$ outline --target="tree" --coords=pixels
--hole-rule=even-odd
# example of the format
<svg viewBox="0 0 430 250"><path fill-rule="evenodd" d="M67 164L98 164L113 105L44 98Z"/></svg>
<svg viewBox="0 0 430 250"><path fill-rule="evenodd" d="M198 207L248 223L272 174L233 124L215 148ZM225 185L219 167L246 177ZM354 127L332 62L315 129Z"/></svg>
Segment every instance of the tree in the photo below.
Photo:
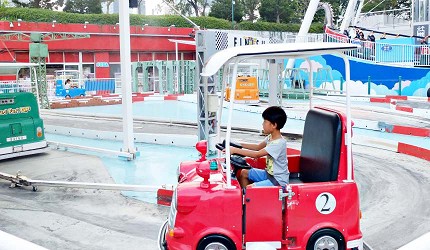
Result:
<svg viewBox="0 0 430 250"><path fill-rule="evenodd" d="M17 7L34 8L41 8L46 9L57 10L58 8L63 6L64 2L64 0L31 0L27 1L23 0L12 0L12 4L13 2Z"/></svg>
<svg viewBox="0 0 430 250"><path fill-rule="evenodd" d="M232 16L232 0L214 0L214 1L211 6L211 10L209 14L209 16L220 18L232 21L231 14ZM234 10L234 21L239 22L241 21L244 15L243 8L241 1L235 1Z"/></svg>
<svg viewBox="0 0 430 250"><path fill-rule="evenodd" d="M116 0L103 0L100 2L105 2L106 3L106 7L107 9L106 13L109 14L110 5Z"/></svg>
<svg viewBox="0 0 430 250"><path fill-rule="evenodd" d="M373 12L376 11L390 10L397 9L411 8L411 0L388 0L381 2L382 1L369 0L363 7L362 13L363 11L363 13L371 11ZM399 11L395 13L389 13L396 16L399 16L405 13L406 11L403 12Z"/></svg>
<svg viewBox="0 0 430 250"><path fill-rule="evenodd" d="M9 2L6 0L0 0L0 8L5 8L9 6Z"/></svg>
<svg viewBox="0 0 430 250"><path fill-rule="evenodd" d="M102 13L102 11L101 0L67 0L67 1L63 10L65 12L75 13L88 14L98 14Z"/></svg>
<svg viewBox="0 0 430 250"><path fill-rule="evenodd" d="M260 5L261 0L242 0L241 3L242 1L244 11L244 15L246 16L249 21L253 21L257 19L257 17L255 14L255 13Z"/></svg>
<svg viewBox="0 0 430 250"><path fill-rule="evenodd" d="M262 19L269 22L284 23L288 23L292 22L295 23L300 22L300 20L303 16L302 10L299 9L300 4L301 0L261 0L261 4L259 8L260 15Z"/></svg>
<svg viewBox="0 0 430 250"><path fill-rule="evenodd" d="M209 5L209 4L208 0L175 0L164 0L164 1L169 3L179 10L182 14L186 15L205 16L206 16L206 10L208 9Z"/></svg>

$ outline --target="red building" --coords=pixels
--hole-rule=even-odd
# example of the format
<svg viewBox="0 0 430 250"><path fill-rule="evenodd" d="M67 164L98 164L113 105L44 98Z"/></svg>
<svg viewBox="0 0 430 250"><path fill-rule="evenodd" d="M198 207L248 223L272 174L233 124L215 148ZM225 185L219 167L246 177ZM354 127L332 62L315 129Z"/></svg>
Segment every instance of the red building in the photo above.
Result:
<svg viewBox="0 0 430 250"><path fill-rule="evenodd" d="M17 21L12 22L6 21L0 21L0 32L2 35L17 32L21 32L27 34L39 32L46 33L54 32L58 33L81 34L89 34L90 38L75 39L69 40L47 41L49 52L49 56L46 61L47 65L47 74L53 74L54 70L67 69L78 70L81 63L84 75L90 74L96 78L113 78L115 74L120 72L120 52L119 25L76 24L48 23L41 23ZM142 26L130 26L131 42L131 62L158 60L175 60L175 44L168 39L187 40L193 41L193 28L162 27ZM0 61L5 62L29 62L29 39L22 41L11 41L0 39L4 41L0 43ZM195 60L195 45L178 44L179 60Z"/></svg>

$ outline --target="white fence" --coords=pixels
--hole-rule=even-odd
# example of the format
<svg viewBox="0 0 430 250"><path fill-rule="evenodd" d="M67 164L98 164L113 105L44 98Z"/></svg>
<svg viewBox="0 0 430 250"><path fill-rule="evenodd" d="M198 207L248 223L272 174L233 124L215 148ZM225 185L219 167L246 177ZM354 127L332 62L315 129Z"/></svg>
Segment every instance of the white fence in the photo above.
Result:
<svg viewBox="0 0 430 250"><path fill-rule="evenodd" d="M362 48L347 52L349 56L375 63L403 66L410 66L425 67L430 66L430 50L428 45L395 44L384 43L384 40L378 40L374 42L356 39L350 39L340 36L326 34L324 41L331 42L345 43L346 42L360 44Z"/></svg>
<svg viewBox="0 0 430 250"><path fill-rule="evenodd" d="M20 80L16 81L0 81L0 93L7 93L26 92L32 92L32 85L31 80Z"/></svg>

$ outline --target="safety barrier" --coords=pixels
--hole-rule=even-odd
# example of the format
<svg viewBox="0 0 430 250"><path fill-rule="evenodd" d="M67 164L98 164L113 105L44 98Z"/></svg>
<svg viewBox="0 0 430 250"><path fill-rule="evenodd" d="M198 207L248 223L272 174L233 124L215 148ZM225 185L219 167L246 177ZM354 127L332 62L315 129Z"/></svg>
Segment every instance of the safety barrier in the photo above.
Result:
<svg viewBox="0 0 430 250"><path fill-rule="evenodd" d="M84 82L85 90L88 92L93 92L97 94L97 95L102 94L115 93L115 79L113 78L97 78L93 79L86 79Z"/></svg>

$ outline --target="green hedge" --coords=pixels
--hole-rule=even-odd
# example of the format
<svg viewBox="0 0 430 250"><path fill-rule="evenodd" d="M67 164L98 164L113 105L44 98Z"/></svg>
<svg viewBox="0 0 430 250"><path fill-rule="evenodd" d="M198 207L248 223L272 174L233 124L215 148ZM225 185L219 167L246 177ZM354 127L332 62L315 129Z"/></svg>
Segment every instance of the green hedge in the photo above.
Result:
<svg viewBox="0 0 430 250"><path fill-rule="evenodd" d="M55 20L59 23L83 23L87 21L91 24L109 24L113 25L119 22L119 18L118 14L80 14L61 12L42 9L22 8L0 8L0 20L15 21L18 19L31 22L51 22ZM173 24L177 27L192 27L192 25L183 18L179 16L172 15L158 16L136 15L130 15L130 24L139 26L146 24L153 26L167 27ZM255 23L244 21L236 24L235 28L241 30L273 31L282 32L296 32L300 29L300 24L279 24L260 21ZM231 29L232 27L231 22L226 20L212 17L190 17L190 19L202 28L211 29ZM319 33L323 32L323 24L319 23L313 23L310 29L310 32L315 33Z"/></svg>

